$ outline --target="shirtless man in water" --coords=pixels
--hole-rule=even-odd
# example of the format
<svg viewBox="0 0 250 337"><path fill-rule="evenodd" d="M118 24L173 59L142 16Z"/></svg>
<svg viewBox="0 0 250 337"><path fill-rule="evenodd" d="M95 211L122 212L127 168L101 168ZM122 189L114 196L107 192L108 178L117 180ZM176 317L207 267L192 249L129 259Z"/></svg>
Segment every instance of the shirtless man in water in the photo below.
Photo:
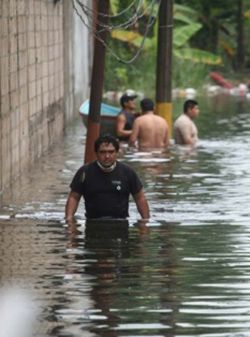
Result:
<svg viewBox="0 0 250 337"><path fill-rule="evenodd" d="M154 114L154 104L152 100L148 98L144 98L140 103L142 114L142 116L138 117L134 122L129 142L131 146L135 146L138 139L138 145L140 149L166 148L168 145L168 139L169 135L167 123L164 118Z"/></svg>

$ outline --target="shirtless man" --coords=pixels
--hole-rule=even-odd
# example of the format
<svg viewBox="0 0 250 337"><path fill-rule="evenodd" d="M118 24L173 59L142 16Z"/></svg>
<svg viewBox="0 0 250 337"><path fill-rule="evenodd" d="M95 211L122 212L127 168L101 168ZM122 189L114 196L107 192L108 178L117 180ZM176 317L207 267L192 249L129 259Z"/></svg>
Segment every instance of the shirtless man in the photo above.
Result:
<svg viewBox="0 0 250 337"><path fill-rule="evenodd" d="M138 145L140 149L157 148L166 148L168 145L168 127L167 123L164 118L154 114L154 104L152 100L148 98L144 98L140 103L142 114L142 116L138 117L134 122L132 130L132 133L130 137L130 145L135 146L138 139Z"/></svg>
<svg viewBox="0 0 250 337"><path fill-rule="evenodd" d="M196 126L194 122L193 121L199 114L199 109L197 101L191 99L184 102L183 111L183 112L176 120L174 124L174 136L175 142L176 144L185 145L192 145L192 146L196 144L198 140L198 131Z"/></svg>
<svg viewBox="0 0 250 337"><path fill-rule="evenodd" d="M122 107L122 109L117 118L116 123L116 133L120 141L128 141L130 136L132 132L132 127L136 116L135 113L136 104L135 106L135 100L137 96L133 90L128 90L121 96L120 101L120 103Z"/></svg>

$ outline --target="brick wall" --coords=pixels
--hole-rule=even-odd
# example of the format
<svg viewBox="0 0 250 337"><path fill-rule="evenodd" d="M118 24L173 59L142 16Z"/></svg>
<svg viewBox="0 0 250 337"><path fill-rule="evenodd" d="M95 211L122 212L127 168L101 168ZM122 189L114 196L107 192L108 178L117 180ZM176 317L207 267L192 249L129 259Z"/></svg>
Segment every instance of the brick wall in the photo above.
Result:
<svg viewBox="0 0 250 337"><path fill-rule="evenodd" d="M64 27L63 14L64 16L63 1L59 1L54 4L54 0L0 0L0 40L1 44L0 63L0 160L0 192L14 179L26 169L50 147L63 133L65 117L64 108L64 70L65 66L64 53Z"/></svg>

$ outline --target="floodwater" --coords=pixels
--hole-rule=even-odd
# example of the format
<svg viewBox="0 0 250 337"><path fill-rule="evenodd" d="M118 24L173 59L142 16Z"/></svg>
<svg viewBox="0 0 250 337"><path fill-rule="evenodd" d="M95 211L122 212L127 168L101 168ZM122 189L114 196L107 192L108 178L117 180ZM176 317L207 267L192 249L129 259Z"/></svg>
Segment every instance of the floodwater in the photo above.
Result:
<svg viewBox="0 0 250 337"><path fill-rule="evenodd" d="M131 201L129 224L116 222L93 227L85 222L83 205L79 208L77 226L68 228L64 221L64 207L72 176L83 160L85 136L83 125L78 121L69 127L63 141L59 144L19 181L13 182L11 190L0 197L0 279L6 302L0 300L0 336L27 337L33 327L33 336L80 337L91 336L118 337L170 336L181 337L194 336L209 337L250 336L250 154L250 102L228 97L214 97L204 99L199 98L201 114L197 122L201 139L198 148L193 150L173 146L170 151L149 153L125 150L120 158L134 167L142 178L150 205L152 217L148 225L148 231L140 231L135 224L138 218L135 206ZM181 111L182 102L174 102L174 111ZM12 334L7 335L8 328Z"/></svg>

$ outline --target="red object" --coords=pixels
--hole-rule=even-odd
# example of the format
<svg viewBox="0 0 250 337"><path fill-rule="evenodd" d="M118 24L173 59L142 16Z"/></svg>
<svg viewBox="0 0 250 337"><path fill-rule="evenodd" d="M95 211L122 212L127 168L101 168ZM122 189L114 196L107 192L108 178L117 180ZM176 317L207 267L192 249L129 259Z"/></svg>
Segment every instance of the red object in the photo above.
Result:
<svg viewBox="0 0 250 337"><path fill-rule="evenodd" d="M212 72L209 74L211 79L213 80L218 84L224 88L228 89L232 89L233 88L233 84L228 81L220 74L216 72Z"/></svg>

